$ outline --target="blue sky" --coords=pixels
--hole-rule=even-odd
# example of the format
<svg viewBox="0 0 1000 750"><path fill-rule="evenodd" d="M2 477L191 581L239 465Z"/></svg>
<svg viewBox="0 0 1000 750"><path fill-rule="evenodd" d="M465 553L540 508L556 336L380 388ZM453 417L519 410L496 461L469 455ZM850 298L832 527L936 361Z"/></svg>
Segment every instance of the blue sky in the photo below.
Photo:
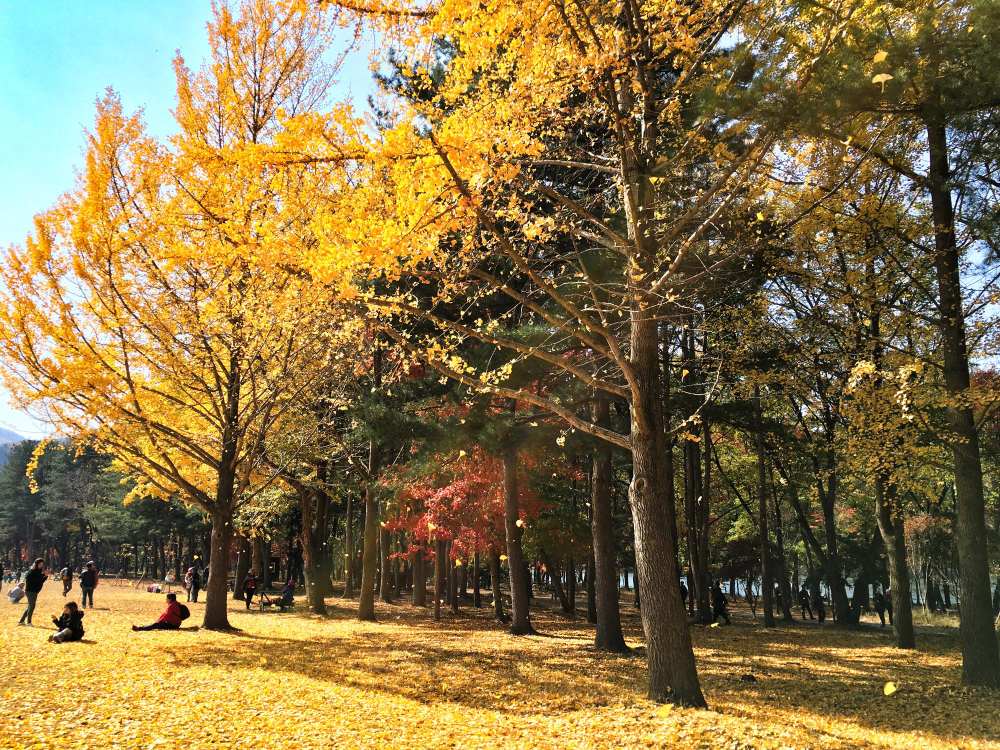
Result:
<svg viewBox="0 0 1000 750"><path fill-rule="evenodd" d="M118 91L127 112L143 107L150 132L161 137L173 132L174 80L171 60L178 49L190 67L197 67L209 51L204 27L210 16L209 0L0 0L0 239L0 247L20 242L32 228L33 215L49 207L61 193L73 186L74 167L81 162L82 130L93 122L94 102L109 85ZM47 434L44 426L8 405L7 393L0 388L0 424L30 438ZM372 85L361 54L345 70L340 94L352 91L362 101Z"/></svg>

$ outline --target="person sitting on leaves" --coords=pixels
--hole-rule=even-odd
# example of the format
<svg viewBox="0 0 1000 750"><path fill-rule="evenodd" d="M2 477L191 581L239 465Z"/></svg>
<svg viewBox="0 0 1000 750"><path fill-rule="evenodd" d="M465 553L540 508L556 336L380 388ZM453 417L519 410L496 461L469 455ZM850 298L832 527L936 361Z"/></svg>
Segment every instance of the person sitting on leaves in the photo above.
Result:
<svg viewBox="0 0 1000 750"><path fill-rule="evenodd" d="M82 623L84 614L73 600L64 605L62 616L52 616L52 621L59 631L48 637L49 642L61 643L69 641L78 641L82 639L85 633Z"/></svg>
<svg viewBox="0 0 1000 750"><path fill-rule="evenodd" d="M169 592L166 596L167 604L166 608L157 621L145 626L140 626L132 625L132 631L142 631L175 629L179 629L183 620L191 615L187 607L177 602L176 594Z"/></svg>

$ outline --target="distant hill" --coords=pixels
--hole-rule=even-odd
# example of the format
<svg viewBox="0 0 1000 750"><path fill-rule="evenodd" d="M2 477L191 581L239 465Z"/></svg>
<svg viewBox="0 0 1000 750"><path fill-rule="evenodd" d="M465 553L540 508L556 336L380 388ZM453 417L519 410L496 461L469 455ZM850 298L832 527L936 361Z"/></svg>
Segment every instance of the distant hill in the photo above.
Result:
<svg viewBox="0 0 1000 750"><path fill-rule="evenodd" d="M22 436L10 430L0 427L0 468L6 465L7 457L10 449L13 444L20 442L26 439Z"/></svg>
<svg viewBox="0 0 1000 750"><path fill-rule="evenodd" d="M16 443L27 439L22 436L6 428L0 427L0 443Z"/></svg>

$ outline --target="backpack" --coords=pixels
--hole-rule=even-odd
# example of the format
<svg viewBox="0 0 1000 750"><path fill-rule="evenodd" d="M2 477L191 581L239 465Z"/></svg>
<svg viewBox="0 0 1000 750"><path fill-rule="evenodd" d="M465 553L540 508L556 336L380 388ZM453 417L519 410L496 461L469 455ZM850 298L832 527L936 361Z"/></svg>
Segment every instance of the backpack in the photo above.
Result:
<svg viewBox="0 0 1000 750"><path fill-rule="evenodd" d="M179 616L182 622L190 617L190 609L183 604L179 604Z"/></svg>

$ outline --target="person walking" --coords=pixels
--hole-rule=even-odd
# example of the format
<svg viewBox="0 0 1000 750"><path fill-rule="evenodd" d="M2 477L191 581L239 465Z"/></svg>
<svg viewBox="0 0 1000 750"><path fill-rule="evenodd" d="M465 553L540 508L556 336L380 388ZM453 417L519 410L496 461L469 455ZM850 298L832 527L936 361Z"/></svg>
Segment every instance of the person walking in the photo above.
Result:
<svg viewBox="0 0 1000 750"><path fill-rule="evenodd" d="M49 635L49 642L61 643L69 641L78 641L82 639L85 633L82 624L84 614L73 600L66 604L60 617L53 616L52 620L58 630L57 634Z"/></svg>
<svg viewBox="0 0 1000 750"><path fill-rule="evenodd" d="M884 628L886 623L885 620L886 605L883 593L876 586L873 595L873 600L876 612L878 614L880 621L880 627Z"/></svg>
<svg viewBox="0 0 1000 750"><path fill-rule="evenodd" d="M63 595L65 598L70 590L71 590L73 581L73 567L71 564L67 564L60 573L63 584Z"/></svg>
<svg viewBox="0 0 1000 750"><path fill-rule="evenodd" d="M810 619L815 619L810 602L810 595L804 582L799 591L798 596L803 620L806 620L806 613L807 611Z"/></svg>
<svg viewBox="0 0 1000 750"><path fill-rule="evenodd" d="M727 625L732 625L731 621L727 611L727 607L728 601L720 586L719 581L714 581L711 591L711 597L713 609L713 623L718 621L720 617L725 620Z"/></svg>
<svg viewBox="0 0 1000 750"><path fill-rule="evenodd" d="M682 599L682 605L686 607L687 598L689 593L685 584L682 580L680 583L680 591Z"/></svg>
<svg viewBox="0 0 1000 750"><path fill-rule="evenodd" d="M93 561L86 563L85 568L80 577L80 585L82 593L82 597L81 606L86 607L89 598L89 606L93 609L93 592L97 585L98 575Z"/></svg>
<svg viewBox="0 0 1000 750"><path fill-rule="evenodd" d="M891 627L893 624L893 611L892 592L891 588L886 588L884 592L884 605L888 614L889 624Z"/></svg>
<svg viewBox="0 0 1000 750"><path fill-rule="evenodd" d="M188 595L188 602L198 602L198 597L201 586L201 579L200 574L196 567L193 566L188 569L185 579Z"/></svg>
<svg viewBox="0 0 1000 750"><path fill-rule="evenodd" d="M43 558L37 558L25 576L24 589L28 604L17 625L33 627L32 618L36 603L37 597L48 577L45 563Z"/></svg>
<svg viewBox="0 0 1000 750"><path fill-rule="evenodd" d="M818 582L814 582L812 589L812 601L817 617L819 624L822 624L826 618L825 606L822 593Z"/></svg>
<svg viewBox="0 0 1000 750"><path fill-rule="evenodd" d="M252 600L257 588L257 577L252 568L248 572L244 582L244 596L246 604L246 609L249 610L251 606Z"/></svg>

